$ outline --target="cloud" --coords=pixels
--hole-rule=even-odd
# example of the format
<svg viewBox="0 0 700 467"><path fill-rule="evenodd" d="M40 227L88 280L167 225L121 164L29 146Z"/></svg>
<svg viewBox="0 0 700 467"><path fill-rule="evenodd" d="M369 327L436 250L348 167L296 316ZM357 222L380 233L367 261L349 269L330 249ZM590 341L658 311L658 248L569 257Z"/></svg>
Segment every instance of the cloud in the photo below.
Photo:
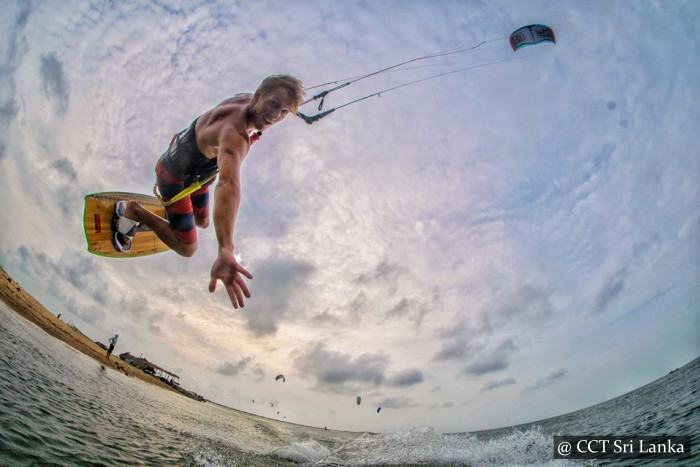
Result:
<svg viewBox="0 0 700 467"><path fill-rule="evenodd" d="M599 312L603 311L606 307L618 297L625 287L625 283L627 272L624 268L609 276L606 278L597 295L595 301L594 311Z"/></svg>
<svg viewBox="0 0 700 467"><path fill-rule="evenodd" d="M4 84L0 89L0 122L5 123L11 119L17 114L18 108L16 101L16 71L20 64L27 49L26 40L24 36L23 31L33 10L32 2L14 2L9 6L4 6L4 12L9 16L8 11L12 8L20 8L15 13L15 18L6 34L0 36L0 40L7 40L8 42L4 56L0 55L0 81Z"/></svg>
<svg viewBox="0 0 700 467"><path fill-rule="evenodd" d="M266 259L255 268L255 278L249 285L253 298L246 306L244 315L247 329L258 337L276 333L279 322L300 311L293 308L292 297L299 297L305 281L314 270L310 264L290 257L282 257L275 255Z"/></svg>
<svg viewBox="0 0 700 467"><path fill-rule="evenodd" d="M548 386L565 377L567 373L564 368L561 368L556 371L543 378L539 379L535 384L526 388L526 391L532 391L540 389Z"/></svg>
<svg viewBox="0 0 700 467"><path fill-rule="evenodd" d="M54 259L32 247L20 246L16 251L8 253L11 258L17 258L23 269L27 275L43 283L56 299L77 315L87 322L93 324L110 319L103 313L95 313L95 309L118 311L121 316L133 320L147 319L151 313L148 309L148 300L143 293L133 291L128 295L119 295L114 293L114 289L101 269L96 264L92 256L64 253L59 259ZM65 287L69 283L73 288ZM80 291L78 295L73 292Z"/></svg>
<svg viewBox="0 0 700 467"><path fill-rule="evenodd" d="M352 281L359 284L369 284L381 280L391 278L395 279L399 275L406 272L406 268L396 263L391 263L385 259L377 265L375 269L370 273L363 273L358 276Z"/></svg>
<svg viewBox="0 0 700 467"><path fill-rule="evenodd" d="M428 405L428 410L447 409L455 407L455 406L454 402L449 401L438 404L433 404L429 406Z"/></svg>
<svg viewBox="0 0 700 467"><path fill-rule="evenodd" d="M44 92L50 99L55 99L57 104L57 112L62 115L67 111L69 96L69 86L63 71L63 66L54 53L41 56L40 71L40 75Z"/></svg>
<svg viewBox="0 0 700 467"><path fill-rule="evenodd" d="M0 120L4 121L8 121L16 115L18 109L14 100L12 98L0 103Z"/></svg>
<svg viewBox="0 0 700 467"><path fill-rule="evenodd" d="M264 370L260 365L256 365L256 366L252 368L251 372L254 377L254 381L256 382L260 382L264 380L266 374Z"/></svg>
<svg viewBox="0 0 700 467"><path fill-rule="evenodd" d="M516 380L512 377L507 378L498 380L492 380L486 383L482 388L482 392L487 392L502 387L516 384Z"/></svg>
<svg viewBox="0 0 700 467"><path fill-rule="evenodd" d="M552 310L551 297L553 293L553 287L549 284L540 284L526 283L518 285L511 290L502 291L495 296L491 309L487 310L483 315L485 329L490 330L507 322L515 320L527 320L530 325L541 322L551 315Z"/></svg>
<svg viewBox="0 0 700 467"><path fill-rule="evenodd" d="M410 386L423 382L424 378L423 374L420 370L416 369L407 369L402 371L395 375L387 381L389 386L397 387Z"/></svg>
<svg viewBox="0 0 700 467"><path fill-rule="evenodd" d="M508 363L506 357L503 355L494 354L494 355L483 356L483 357L465 366L464 370L466 374L481 375L502 370L508 367Z"/></svg>
<svg viewBox="0 0 700 467"><path fill-rule="evenodd" d="M437 361L454 360L461 360L465 358L467 354L468 346L466 342L462 340L454 340L442 344L442 348L436 353L433 359Z"/></svg>
<svg viewBox="0 0 700 467"><path fill-rule="evenodd" d="M61 158L53 161L50 165L58 174L72 182L77 180L78 175L71 160L65 158Z"/></svg>
<svg viewBox="0 0 700 467"><path fill-rule="evenodd" d="M480 376L485 374L502 370L508 368L508 356L517 349L511 338L505 340L494 346L490 345L484 346L472 357L470 362L464 367L463 371L467 374L477 375Z"/></svg>
<svg viewBox="0 0 700 467"><path fill-rule="evenodd" d="M407 317L414 323L415 327L419 327L425 315L428 311L427 307L420 303L418 300L405 298L401 298L398 302L394 304L390 310L386 312L386 318L389 319Z"/></svg>
<svg viewBox="0 0 700 467"><path fill-rule="evenodd" d="M326 349L325 343L317 343L309 348L295 359L295 366L300 372L316 379L316 388L337 391L350 390L354 387L352 383L371 384L377 387L384 382L386 378L385 374L390 360L387 355L365 353L355 357L348 353Z"/></svg>
<svg viewBox="0 0 700 467"><path fill-rule="evenodd" d="M517 348L513 339L507 338L500 341L468 342L467 327L463 325L455 326L456 331L448 329L440 332L441 336L450 336L447 341L443 343L440 349L433 357L433 361L445 361L456 360L464 363L462 373L479 376L505 369L509 366L509 357Z"/></svg>
<svg viewBox="0 0 700 467"><path fill-rule="evenodd" d="M383 409L392 408L396 409L405 408L415 408L421 405L414 401L410 398L404 397L387 397L389 398L382 399L377 405Z"/></svg>
<svg viewBox="0 0 700 467"><path fill-rule="evenodd" d="M233 376L239 373L245 369L252 360L253 358L248 356L244 356L239 359L237 363L226 362L217 368L216 372L221 374L225 376Z"/></svg>

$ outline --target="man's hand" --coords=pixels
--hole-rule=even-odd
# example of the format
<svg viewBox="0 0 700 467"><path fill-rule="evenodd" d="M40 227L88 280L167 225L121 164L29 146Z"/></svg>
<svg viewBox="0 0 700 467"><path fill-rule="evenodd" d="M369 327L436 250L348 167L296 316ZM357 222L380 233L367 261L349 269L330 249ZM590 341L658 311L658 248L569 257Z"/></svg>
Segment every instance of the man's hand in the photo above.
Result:
<svg viewBox="0 0 700 467"><path fill-rule="evenodd" d="M217 280L221 280L226 289L233 307L236 309L244 307L244 303L243 296L250 298L251 296L242 276L253 279L253 275L240 265L235 258L232 251L221 247L217 258L213 264L211 270L211 278L208 291L213 292L216 290Z"/></svg>

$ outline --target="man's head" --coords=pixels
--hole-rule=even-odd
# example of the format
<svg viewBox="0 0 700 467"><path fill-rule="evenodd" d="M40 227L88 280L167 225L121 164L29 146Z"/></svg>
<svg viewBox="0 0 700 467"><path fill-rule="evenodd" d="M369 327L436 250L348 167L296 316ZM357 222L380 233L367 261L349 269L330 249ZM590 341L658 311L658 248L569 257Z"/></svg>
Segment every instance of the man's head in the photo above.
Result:
<svg viewBox="0 0 700 467"><path fill-rule="evenodd" d="M279 74L277 75L270 75L263 80L257 89L256 94L261 93L265 93L273 90L279 88L286 90L291 102L292 108L290 109L294 114L303 101L304 91L302 82L293 76L285 74Z"/></svg>
<svg viewBox="0 0 700 467"><path fill-rule="evenodd" d="M253 99L250 104L250 122L259 130L264 130L284 119L287 115L296 113L297 109L302 102L304 93L301 81L289 75L271 75L264 79L256 91Z"/></svg>

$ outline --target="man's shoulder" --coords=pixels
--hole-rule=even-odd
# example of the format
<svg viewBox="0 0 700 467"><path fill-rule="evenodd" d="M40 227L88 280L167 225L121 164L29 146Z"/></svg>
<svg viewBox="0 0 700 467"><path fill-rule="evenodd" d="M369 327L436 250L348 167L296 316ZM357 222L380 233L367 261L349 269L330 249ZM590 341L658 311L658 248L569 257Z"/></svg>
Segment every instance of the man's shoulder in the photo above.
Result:
<svg viewBox="0 0 700 467"><path fill-rule="evenodd" d="M219 103L215 108L218 108L224 106L229 106L234 105L241 106L245 106L253 99L254 95L250 93L239 93Z"/></svg>
<svg viewBox="0 0 700 467"><path fill-rule="evenodd" d="M219 104L210 111L207 116L211 123L218 121L225 120L230 124L234 124L239 120L244 121L247 116L248 110L248 105L251 99L249 98L232 98Z"/></svg>

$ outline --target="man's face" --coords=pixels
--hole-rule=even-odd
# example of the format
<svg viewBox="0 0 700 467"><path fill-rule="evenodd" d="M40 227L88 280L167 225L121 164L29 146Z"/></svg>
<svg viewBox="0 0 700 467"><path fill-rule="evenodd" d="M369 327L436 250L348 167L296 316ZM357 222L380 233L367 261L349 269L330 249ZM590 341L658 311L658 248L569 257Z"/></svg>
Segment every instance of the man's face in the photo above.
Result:
<svg viewBox="0 0 700 467"><path fill-rule="evenodd" d="M257 130L263 131L282 120L291 112L292 102L285 88L277 88L269 92L260 94L256 93L251 108L252 118L252 122Z"/></svg>

